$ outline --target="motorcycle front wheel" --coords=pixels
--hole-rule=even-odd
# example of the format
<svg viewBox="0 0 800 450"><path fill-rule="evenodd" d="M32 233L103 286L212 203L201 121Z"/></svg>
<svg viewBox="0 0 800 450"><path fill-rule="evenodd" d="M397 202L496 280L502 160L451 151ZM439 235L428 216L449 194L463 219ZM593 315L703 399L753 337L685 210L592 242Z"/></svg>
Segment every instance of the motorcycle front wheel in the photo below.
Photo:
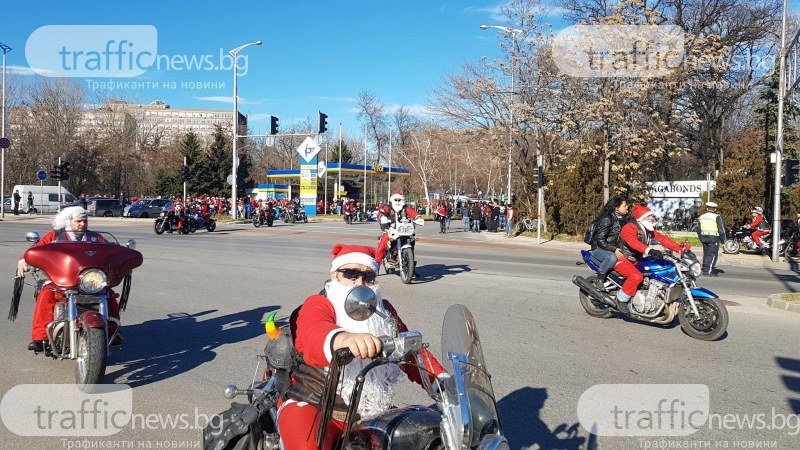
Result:
<svg viewBox="0 0 800 450"><path fill-rule="evenodd" d="M306 216L303 217L303 222L306 223L308 222L308 217Z"/></svg>
<svg viewBox="0 0 800 450"><path fill-rule="evenodd" d="M216 227L216 221L212 220L208 222L207 229L208 232L212 232L215 231Z"/></svg>
<svg viewBox="0 0 800 450"><path fill-rule="evenodd" d="M701 301L695 301L700 316L696 317L688 300L683 300L679 306L678 313L679 320L682 328L687 335L698 340L711 341L718 339L725 333L729 322L728 313L724 304L718 299L705 299Z"/></svg>
<svg viewBox="0 0 800 450"><path fill-rule="evenodd" d="M580 290L579 291L579 300L586 313L593 317L600 318L609 318L612 314L612 310L607 305L600 301L589 297L587 294ZM586 278L586 281L596 286L597 286L597 281L596 276L591 276Z"/></svg>
<svg viewBox="0 0 800 450"><path fill-rule="evenodd" d="M415 266L413 249L409 247L402 249L400 257L401 280L405 284L410 284L412 279L414 275Z"/></svg>
<svg viewBox="0 0 800 450"><path fill-rule="evenodd" d="M274 221L272 217L268 217L267 222L267 226L272 228Z"/></svg>
<svg viewBox="0 0 800 450"><path fill-rule="evenodd" d="M258 215L255 215L253 219L253 224L255 228L259 228L261 226L261 222Z"/></svg>
<svg viewBox="0 0 800 450"><path fill-rule="evenodd" d="M800 262L800 245L792 241L791 240L784 250L784 256L787 261L795 263Z"/></svg>
<svg viewBox="0 0 800 450"><path fill-rule="evenodd" d="M77 352L78 356L76 360L75 371L76 384L101 384L105 375L107 351L107 339L105 330L98 328L91 328L85 327L78 333L77 346Z"/></svg>
<svg viewBox="0 0 800 450"><path fill-rule="evenodd" d="M165 230L163 221L156 221L154 225L154 230L157 235L159 235L163 234Z"/></svg>
<svg viewBox="0 0 800 450"><path fill-rule="evenodd" d="M739 253L740 249L740 243L735 239L727 239L723 245L723 252L729 254L735 254Z"/></svg>

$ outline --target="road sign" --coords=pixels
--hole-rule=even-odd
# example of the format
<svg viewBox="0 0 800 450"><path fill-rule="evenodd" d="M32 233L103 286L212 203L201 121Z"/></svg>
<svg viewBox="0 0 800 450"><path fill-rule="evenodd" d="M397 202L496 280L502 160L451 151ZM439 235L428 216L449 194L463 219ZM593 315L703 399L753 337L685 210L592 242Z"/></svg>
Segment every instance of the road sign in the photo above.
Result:
<svg viewBox="0 0 800 450"><path fill-rule="evenodd" d="M47 176L47 172L40 170L37 174L39 180L42 181L46 180Z"/></svg>
<svg viewBox="0 0 800 450"><path fill-rule="evenodd" d="M4 137L0 137L0 148L6 149L4 148L9 148L11 144L11 142L8 138Z"/></svg>
<svg viewBox="0 0 800 450"><path fill-rule="evenodd" d="M317 174L319 178L323 177L327 169L325 162L319 162L317 168Z"/></svg>
<svg viewBox="0 0 800 450"><path fill-rule="evenodd" d="M233 177L232 175L228 175L226 179L227 184L232 185Z"/></svg>
<svg viewBox="0 0 800 450"><path fill-rule="evenodd" d="M311 162L314 157L318 154L321 148L311 137L307 137L300 145L296 150L301 157L306 162Z"/></svg>

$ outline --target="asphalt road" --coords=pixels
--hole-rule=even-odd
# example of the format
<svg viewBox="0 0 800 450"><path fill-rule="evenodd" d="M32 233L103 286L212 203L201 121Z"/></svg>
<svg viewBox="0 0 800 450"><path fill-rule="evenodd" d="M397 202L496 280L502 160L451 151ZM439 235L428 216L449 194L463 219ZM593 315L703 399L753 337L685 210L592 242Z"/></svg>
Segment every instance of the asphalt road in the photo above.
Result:
<svg viewBox="0 0 800 450"><path fill-rule="evenodd" d="M778 448L800 448L800 336L800 316L764 306L768 294L798 290L800 276L794 272L728 267L720 278L702 278L704 285L725 299L731 317L727 336L718 342L702 342L687 337L677 325L666 328L639 324L616 318L601 320L586 315L580 305L570 276L587 273L585 266L576 267L577 252L561 245L521 246L505 238L462 232L439 235L437 223L421 228L417 251L419 276L412 285L403 285L396 275L380 275L384 296L392 301L409 327L420 330L438 355L442 319L447 308L456 302L466 305L476 317L504 428L512 448L578 449L583 448L646 448L655 442L676 446L691 440L712 446L771 445ZM287 225L256 229L249 225L220 225L215 233L200 232L187 236L153 234L151 220L92 219L90 228L111 232L121 241L136 239L146 262L135 272L128 310L123 313L125 346L111 354L106 383L128 383L133 389L133 413L161 418L186 416L188 424L140 426L109 437L88 439L87 443L108 441L120 446L198 446L202 431L194 428L194 420L228 408L220 387L229 383L248 385L255 369L255 355L265 343L262 322L266 314L277 309L283 319L309 295L320 290L328 272L334 243L376 244L378 231L375 224L326 223ZM582 393L596 384L697 384L709 386L711 414L741 417L765 414L768 423L762 427L744 425L704 427L687 437L594 437L579 425L577 406ZM72 383L73 362L34 357L26 350L32 310L31 287L26 288L18 320L0 326L0 337L7 347L0 355L0 393L24 383ZM11 274L26 246L25 231L48 231L46 218L0 221L0 275L0 308L4 315L12 290ZM0 426L1 448L76 448L81 438L18 436ZM402 387L399 398L405 402L430 403L414 385ZM782 427L776 416L788 420Z"/></svg>

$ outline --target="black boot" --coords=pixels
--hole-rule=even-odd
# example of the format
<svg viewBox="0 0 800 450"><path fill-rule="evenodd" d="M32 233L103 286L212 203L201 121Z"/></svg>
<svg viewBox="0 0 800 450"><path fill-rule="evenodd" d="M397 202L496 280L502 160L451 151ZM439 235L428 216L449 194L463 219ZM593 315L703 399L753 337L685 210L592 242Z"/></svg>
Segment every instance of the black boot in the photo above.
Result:
<svg viewBox="0 0 800 450"><path fill-rule="evenodd" d="M621 301L617 298L615 298L616 307L619 312L627 316L630 316L629 302L623 302Z"/></svg>
<svg viewBox="0 0 800 450"><path fill-rule="evenodd" d="M28 349L29 351L33 351L37 353L42 352L44 352L45 346L45 341L41 340L34 340L29 343Z"/></svg>
<svg viewBox="0 0 800 450"><path fill-rule="evenodd" d="M110 343L110 346L114 347L115 346L121 346L123 343L123 339L121 335L121 332L117 332L112 339Z"/></svg>

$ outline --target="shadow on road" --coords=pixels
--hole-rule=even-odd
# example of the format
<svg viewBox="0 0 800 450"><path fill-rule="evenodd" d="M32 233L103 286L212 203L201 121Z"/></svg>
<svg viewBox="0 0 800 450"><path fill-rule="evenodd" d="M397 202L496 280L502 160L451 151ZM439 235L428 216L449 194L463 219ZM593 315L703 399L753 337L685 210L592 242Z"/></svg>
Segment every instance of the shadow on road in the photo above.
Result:
<svg viewBox="0 0 800 450"><path fill-rule="evenodd" d="M787 292L798 292L798 288L800 285L800 271L797 271L796 263L791 266L794 273L789 274L776 272L776 270L768 269L769 273L777 280L781 282L785 287Z"/></svg>
<svg viewBox="0 0 800 450"><path fill-rule="evenodd" d="M246 341L263 333L262 323L266 314L280 308L279 306L268 306L204 320L201 317L217 312L214 309L193 314L183 313L169 314L166 318L156 319L129 326L123 326L124 346L110 355L109 366L118 365L123 367L107 374L105 381L130 384L132 387L146 385L182 374L213 360L216 356L215 349L222 345Z"/></svg>
<svg viewBox="0 0 800 450"><path fill-rule="evenodd" d="M787 401L791 410L796 414L800 414L800 360L782 357L776 357L776 361L779 367L792 374L784 373L781 377L784 384L795 396L794 398L788 398Z"/></svg>
<svg viewBox="0 0 800 450"><path fill-rule="evenodd" d="M415 267L415 276L412 283L425 283L438 280L444 277L444 276L455 275L466 272L470 272L471 270L468 265L464 264L457 265L429 264L430 265L418 266Z"/></svg>
<svg viewBox="0 0 800 450"><path fill-rule="evenodd" d="M531 447L535 445L540 449L593 450L597 448L596 437L590 434L586 437L578 436L582 429L579 423L568 424L564 422L552 429L541 419L541 412L548 396L545 388L524 387L509 394L497 402L497 406L503 428L503 433L507 439L511 449L521 449Z"/></svg>

